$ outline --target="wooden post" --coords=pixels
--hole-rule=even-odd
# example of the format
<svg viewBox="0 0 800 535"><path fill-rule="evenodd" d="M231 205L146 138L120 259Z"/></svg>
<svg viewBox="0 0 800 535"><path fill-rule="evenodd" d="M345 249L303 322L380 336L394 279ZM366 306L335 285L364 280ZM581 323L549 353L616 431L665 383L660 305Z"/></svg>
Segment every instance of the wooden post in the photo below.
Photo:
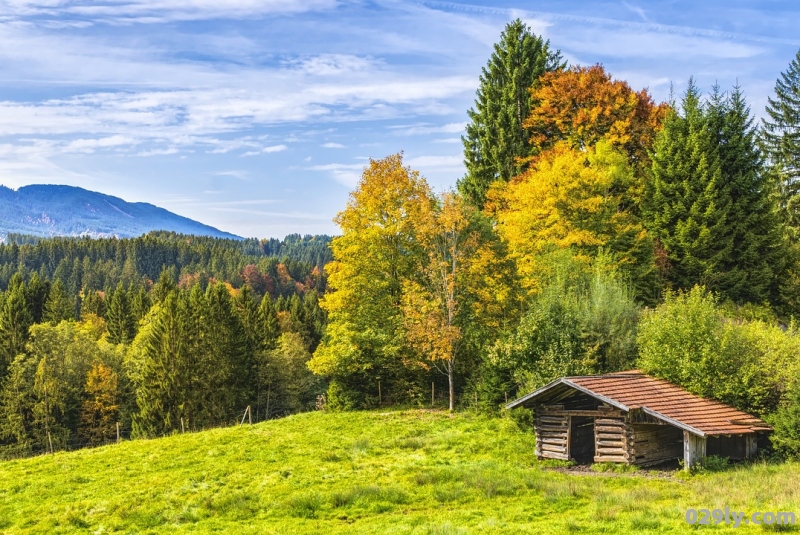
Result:
<svg viewBox="0 0 800 535"><path fill-rule="evenodd" d="M434 407L434 402L435 398L434 396L435 390L435 386L434 388L435 383L433 381L431 384L431 407Z"/></svg>
<svg viewBox="0 0 800 535"><path fill-rule="evenodd" d="M51 436L50 432L49 431L47 432L48 440L49 444L50 454L53 454L53 448Z"/></svg>
<svg viewBox="0 0 800 535"><path fill-rule="evenodd" d="M476 390L475 395L475 403L477 409L478 406L478 394Z"/></svg>
<svg viewBox="0 0 800 535"><path fill-rule="evenodd" d="M119 422L116 422L116 441L118 445L120 442L120 426Z"/></svg>
<svg viewBox="0 0 800 535"><path fill-rule="evenodd" d="M506 391L505 393L505 402L507 406L508 403L508 396Z"/></svg>
<svg viewBox="0 0 800 535"><path fill-rule="evenodd" d="M249 425L252 425L252 413L251 408L248 404L247 411L248 415L248 419Z"/></svg>
<svg viewBox="0 0 800 535"><path fill-rule="evenodd" d="M182 433L185 433L185 430L184 419L185 418L181 417L181 425Z"/></svg>
<svg viewBox="0 0 800 535"><path fill-rule="evenodd" d="M250 408L250 406L248 405L245 410L243 416L243 417L240 423L240 427L244 422L248 415Z"/></svg>
<svg viewBox="0 0 800 535"><path fill-rule="evenodd" d="M745 455L746 459L754 458L757 453L757 437L754 433L745 435L746 444Z"/></svg>
<svg viewBox="0 0 800 535"><path fill-rule="evenodd" d="M695 435L684 430L684 470L689 471L706 457L706 438Z"/></svg>
<svg viewBox="0 0 800 535"><path fill-rule="evenodd" d="M379 406L383 405L382 404L382 398L381 387L381 383L379 379L378 384L379 402Z"/></svg>

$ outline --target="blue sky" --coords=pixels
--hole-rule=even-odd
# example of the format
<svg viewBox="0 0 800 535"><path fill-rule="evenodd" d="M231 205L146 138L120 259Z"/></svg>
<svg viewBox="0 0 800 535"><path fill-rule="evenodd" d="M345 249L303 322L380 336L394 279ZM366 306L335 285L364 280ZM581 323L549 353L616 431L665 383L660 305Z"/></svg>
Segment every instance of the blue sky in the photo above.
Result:
<svg viewBox="0 0 800 535"><path fill-rule="evenodd" d="M679 93L693 74L704 91L717 81L725 89L739 81L756 115L760 115L776 80L800 47L800 3L771 1L561 2L482 2L302 0L3 0L0 5L0 182L15 188L32 183L69 184L159 206L242 236L281 237L289 233L337 233L332 217L341 210L367 159L404 151L406 163L419 170L438 192L454 186L464 171L460 138L481 72L505 24L517 16L551 41L573 65L602 63L616 78L625 79L636 89L647 87L658 101L667 99L671 82Z"/></svg>

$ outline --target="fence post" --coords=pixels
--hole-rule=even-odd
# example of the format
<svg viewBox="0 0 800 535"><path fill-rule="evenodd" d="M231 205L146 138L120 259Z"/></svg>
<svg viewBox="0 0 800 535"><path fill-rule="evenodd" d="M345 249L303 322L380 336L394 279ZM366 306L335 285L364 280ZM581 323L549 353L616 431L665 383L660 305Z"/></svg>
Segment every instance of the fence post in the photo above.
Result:
<svg viewBox="0 0 800 535"><path fill-rule="evenodd" d="M185 433L185 430L184 419L185 418L181 417L181 425L182 433Z"/></svg>
<svg viewBox="0 0 800 535"><path fill-rule="evenodd" d="M118 445L120 442L120 426L119 422L116 422L116 441Z"/></svg>
<svg viewBox="0 0 800 535"><path fill-rule="evenodd" d="M431 407L434 407L434 403L435 387L434 388L435 383L433 381L431 384Z"/></svg>
<svg viewBox="0 0 800 535"><path fill-rule="evenodd" d="M251 407L249 404L247 408L249 425L252 425L252 412Z"/></svg>
<svg viewBox="0 0 800 535"><path fill-rule="evenodd" d="M379 406L382 406L382 399L381 386L381 382L379 379L378 383L379 399Z"/></svg>
<svg viewBox="0 0 800 535"><path fill-rule="evenodd" d="M51 436L50 432L49 431L47 432L48 440L49 444L50 454L53 454L53 448Z"/></svg>

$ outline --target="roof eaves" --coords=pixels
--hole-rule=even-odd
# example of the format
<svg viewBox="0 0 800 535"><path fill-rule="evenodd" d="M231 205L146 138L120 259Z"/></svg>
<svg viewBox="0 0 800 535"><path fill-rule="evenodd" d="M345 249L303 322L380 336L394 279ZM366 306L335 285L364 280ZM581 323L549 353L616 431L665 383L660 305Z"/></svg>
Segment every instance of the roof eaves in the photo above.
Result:
<svg viewBox="0 0 800 535"><path fill-rule="evenodd" d="M558 385L566 382L565 378L559 378L538 389L533 392L528 394L509 403L504 407L507 409L512 409L523 404L527 401L545 392Z"/></svg>
<svg viewBox="0 0 800 535"><path fill-rule="evenodd" d="M700 437L705 437L706 433L698 429L666 416L643 405L642 411L647 414L679 428L694 434Z"/></svg>

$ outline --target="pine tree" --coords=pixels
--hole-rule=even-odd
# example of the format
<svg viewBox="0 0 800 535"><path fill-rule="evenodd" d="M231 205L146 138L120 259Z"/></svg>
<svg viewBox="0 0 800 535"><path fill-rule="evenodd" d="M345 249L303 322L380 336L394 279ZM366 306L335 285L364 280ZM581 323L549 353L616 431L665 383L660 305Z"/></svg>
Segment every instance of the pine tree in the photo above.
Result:
<svg viewBox="0 0 800 535"><path fill-rule="evenodd" d="M61 322L75 319L75 305L71 298L66 292L61 279L56 279L51 288L44 308L43 320L55 325Z"/></svg>
<svg viewBox="0 0 800 535"><path fill-rule="evenodd" d="M767 162L779 187L780 204L786 222L794 229L800 229L800 49L786 71L782 72L775 85L775 98L768 98L766 109L767 117L762 118L761 147L767 158Z"/></svg>
<svg viewBox="0 0 800 535"><path fill-rule="evenodd" d="M474 108L468 111L470 119L466 129L466 135L462 137L467 173L458 183L459 191L479 207L483 206L489 186L497 180L507 181L521 172L521 164L516 160L530 155L529 134L522 126L531 108L530 88L546 72L560 69L565 66L559 51L551 51L549 42L536 35L518 18L506 26L486 66L482 70Z"/></svg>
<svg viewBox="0 0 800 535"><path fill-rule="evenodd" d="M259 306L260 319L262 323L260 331L261 342L264 349L274 349L278 339L280 332L276 308L269 294L265 294Z"/></svg>
<svg viewBox="0 0 800 535"><path fill-rule="evenodd" d="M762 160L757 148L752 116L740 88L736 87L730 94L722 94L717 86L705 104L700 101L699 92L691 80L679 111L670 112L655 145L651 180L647 186L645 209L648 225L667 253L669 262L668 280L677 289L687 289L699 284L738 303L775 301L779 298L778 283L784 268L784 253L779 222L775 216L771 185L764 172Z"/></svg>
<svg viewBox="0 0 800 535"><path fill-rule="evenodd" d="M716 87L712 96L710 110L711 120L720 126L715 131L722 172L731 204L726 231L730 234L733 245L731 252L719 265L720 276L717 286L720 292L736 302L773 303L780 301L779 283L784 277L786 265L786 250L783 243L780 222L774 200L774 185L768 176L757 142L757 131L741 87L735 86L730 94L723 98Z"/></svg>
<svg viewBox="0 0 800 535"><path fill-rule="evenodd" d="M29 336L29 328L33 322L33 318L28 307L25 294L25 286L20 282L11 287L7 294L3 308L0 312L0 378L5 377L8 367L17 355L23 352Z"/></svg>
<svg viewBox="0 0 800 535"><path fill-rule="evenodd" d="M34 272L26 288L26 300L34 323L41 323L45 310L45 306L48 296L50 290L50 286L49 282L43 282L38 273Z"/></svg>
<svg viewBox="0 0 800 535"><path fill-rule="evenodd" d="M681 110L669 112L663 128L657 137L654 149L652 175L646 194L645 212L649 227L666 251L670 265L668 280L677 288L690 288L697 283L713 287L718 280L719 264L732 252L733 244L725 231L730 203L722 192L723 180L717 147L697 88L691 79L681 103Z"/></svg>
<svg viewBox="0 0 800 535"><path fill-rule="evenodd" d="M128 293L120 282L111 297L106 318L108 334L108 341L113 344L129 343L134 339L136 328L135 320L131 312L128 295Z"/></svg>
<svg viewBox="0 0 800 535"><path fill-rule="evenodd" d="M166 295L150 317L151 321L136 340L135 349L131 356L132 377L136 386L136 405L139 411L133 416L134 434L142 436L156 436L181 428L181 418L187 418L189 425L194 422L193 418L187 416L187 376L189 372L190 344L194 338L187 335L188 306L176 290Z"/></svg>

